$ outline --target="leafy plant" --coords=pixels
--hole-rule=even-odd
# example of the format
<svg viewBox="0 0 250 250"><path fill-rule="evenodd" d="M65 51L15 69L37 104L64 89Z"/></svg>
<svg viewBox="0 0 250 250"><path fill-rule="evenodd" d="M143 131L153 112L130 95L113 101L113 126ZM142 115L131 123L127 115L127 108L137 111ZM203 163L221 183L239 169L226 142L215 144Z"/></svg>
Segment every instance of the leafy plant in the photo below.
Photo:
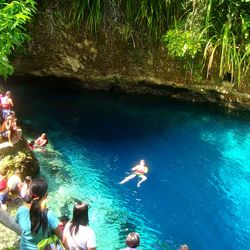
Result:
<svg viewBox="0 0 250 250"><path fill-rule="evenodd" d="M167 31L166 35L163 36L163 41L167 48L170 55L192 60L197 57L200 57L201 52L203 51L204 58L203 63L207 64L207 77L211 70L211 68L215 66L215 57L219 64L219 72L218 76L223 79L225 74L230 73L232 82L234 81L238 86L242 85L249 69L250 53L249 54L250 34L250 17L249 6L250 0L221 0L217 1L211 0L198 0L196 1L192 1L192 6L182 18L178 20L174 28Z"/></svg>
<svg viewBox="0 0 250 250"><path fill-rule="evenodd" d="M9 63L9 56L16 46L21 46L24 41L28 39L28 35L26 34L25 25L29 21L36 10L35 5L35 0L28 0L10 1L12 2L0 0L0 5L0 74L5 78L12 74L14 70L13 66Z"/></svg>
<svg viewBox="0 0 250 250"><path fill-rule="evenodd" d="M185 5L188 0L172 1L174 0L102 0L104 1L96 0L72 0L72 7L70 12L70 16L79 27L83 20L86 22L88 28L95 33L102 22L105 26L106 21L114 21L118 26L121 25L126 37L137 32L138 29L143 30L149 33L154 40L158 40L167 29L174 21L175 16L182 15Z"/></svg>
<svg viewBox="0 0 250 250"><path fill-rule="evenodd" d="M195 31L189 30L186 31L181 29L175 28L177 29L172 29L168 31L166 35L163 36L163 42L167 44L168 44L168 51L171 56L180 57L180 58L185 57L189 57L194 58L198 52L202 51L202 45L204 42L203 38L202 40L202 34L204 33L199 33Z"/></svg>

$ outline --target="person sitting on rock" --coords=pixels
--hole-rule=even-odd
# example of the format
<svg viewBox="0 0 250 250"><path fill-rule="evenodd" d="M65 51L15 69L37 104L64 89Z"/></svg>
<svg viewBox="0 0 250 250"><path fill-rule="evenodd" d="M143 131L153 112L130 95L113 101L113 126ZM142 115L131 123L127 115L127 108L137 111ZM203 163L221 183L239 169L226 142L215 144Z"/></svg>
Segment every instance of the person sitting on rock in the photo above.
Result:
<svg viewBox="0 0 250 250"><path fill-rule="evenodd" d="M20 189L20 194L21 198L25 201L28 201L29 200L30 186L32 182L32 180L31 176L27 176L26 175L25 180L22 184L21 191Z"/></svg>
<svg viewBox="0 0 250 250"><path fill-rule="evenodd" d="M42 133L42 135L36 139L35 144L35 148L44 148L48 143L48 139L46 134L44 133Z"/></svg>
<svg viewBox="0 0 250 250"><path fill-rule="evenodd" d="M15 170L14 174L9 177L8 180L8 185L7 183L9 190L9 191L12 195L17 196L21 195L20 194L20 192L22 188L22 182L20 177L21 171L17 169L18 170Z"/></svg>
<svg viewBox="0 0 250 250"><path fill-rule="evenodd" d="M11 140L12 132L12 127L13 123L12 125L13 120L12 116L7 116L1 127L0 132L0 137L1 137L5 139L7 138L11 147L13 147L13 144Z"/></svg>
<svg viewBox="0 0 250 250"><path fill-rule="evenodd" d="M7 116L11 114L11 111L14 106L11 96L11 91L6 91L5 96L1 98L2 112L2 116L5 120Z"/></svg>
<svg viewBox="0 0 250 250"><path fill-rule="evenodd" d="M18 126L17 125L17 118L15 116L15 112L11 112L12 122L12 124L11 129L13 133L16 137L18 141L23 139L21 137L22 129Z"/></svg>

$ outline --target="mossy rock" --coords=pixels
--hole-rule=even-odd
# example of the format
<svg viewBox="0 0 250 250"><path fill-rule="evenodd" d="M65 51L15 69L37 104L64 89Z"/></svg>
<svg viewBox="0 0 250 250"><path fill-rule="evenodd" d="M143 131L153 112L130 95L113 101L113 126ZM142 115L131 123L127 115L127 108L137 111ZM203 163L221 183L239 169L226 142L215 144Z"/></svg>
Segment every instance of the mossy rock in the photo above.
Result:
<svg viewBox="0 0 250 250"><path fill-rule="evenodd" d="M25 139L16 142L13 147L7 147L0 149L0 174L5 175L10 175L15 172L16 168L17 169L21 171L21 177L24 177L23 178L28 175L35 176L39 173L39 166L37 161L33 153L29 148Z"/></svg>

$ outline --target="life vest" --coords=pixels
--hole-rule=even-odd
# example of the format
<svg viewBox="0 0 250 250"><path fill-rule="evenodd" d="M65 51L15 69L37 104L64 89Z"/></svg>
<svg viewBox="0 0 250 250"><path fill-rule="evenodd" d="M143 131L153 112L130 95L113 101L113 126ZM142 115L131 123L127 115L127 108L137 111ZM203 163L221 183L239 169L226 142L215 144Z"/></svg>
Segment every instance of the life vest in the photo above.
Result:
<svg viewBox="0 0 250 250"><path fill-rule="evenodd" d="M139 174L144 174L148 172L148 169L145 165L143 169L140 169L136 170L136 173Z"/></svg>
<svg viewBox="0 0 250 250"><path fill-rule="evenodd" d="M12 105L8 102L9 98L8 96L5 96L1 98L1 102L3 110L4 109L11 109Z"/></svg>

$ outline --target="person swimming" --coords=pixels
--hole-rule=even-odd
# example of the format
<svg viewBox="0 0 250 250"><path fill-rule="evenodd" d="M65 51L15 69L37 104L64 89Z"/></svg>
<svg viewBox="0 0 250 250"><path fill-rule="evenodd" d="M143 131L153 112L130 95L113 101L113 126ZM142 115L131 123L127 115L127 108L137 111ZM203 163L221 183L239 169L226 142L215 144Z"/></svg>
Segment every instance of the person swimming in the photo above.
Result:
<svg viewBox="0 0 250 250"><path fill-rule="evenodd" d="M148 171L148 167L145 165L145 161L143 160L141 160L140 163L131 169L133 172L133 173L123 179L120 183L121 184L123 184L137 176L141 179L138 182L137 187L140 187L140 184L148 179L147 178L145 175Z"/></svg>

